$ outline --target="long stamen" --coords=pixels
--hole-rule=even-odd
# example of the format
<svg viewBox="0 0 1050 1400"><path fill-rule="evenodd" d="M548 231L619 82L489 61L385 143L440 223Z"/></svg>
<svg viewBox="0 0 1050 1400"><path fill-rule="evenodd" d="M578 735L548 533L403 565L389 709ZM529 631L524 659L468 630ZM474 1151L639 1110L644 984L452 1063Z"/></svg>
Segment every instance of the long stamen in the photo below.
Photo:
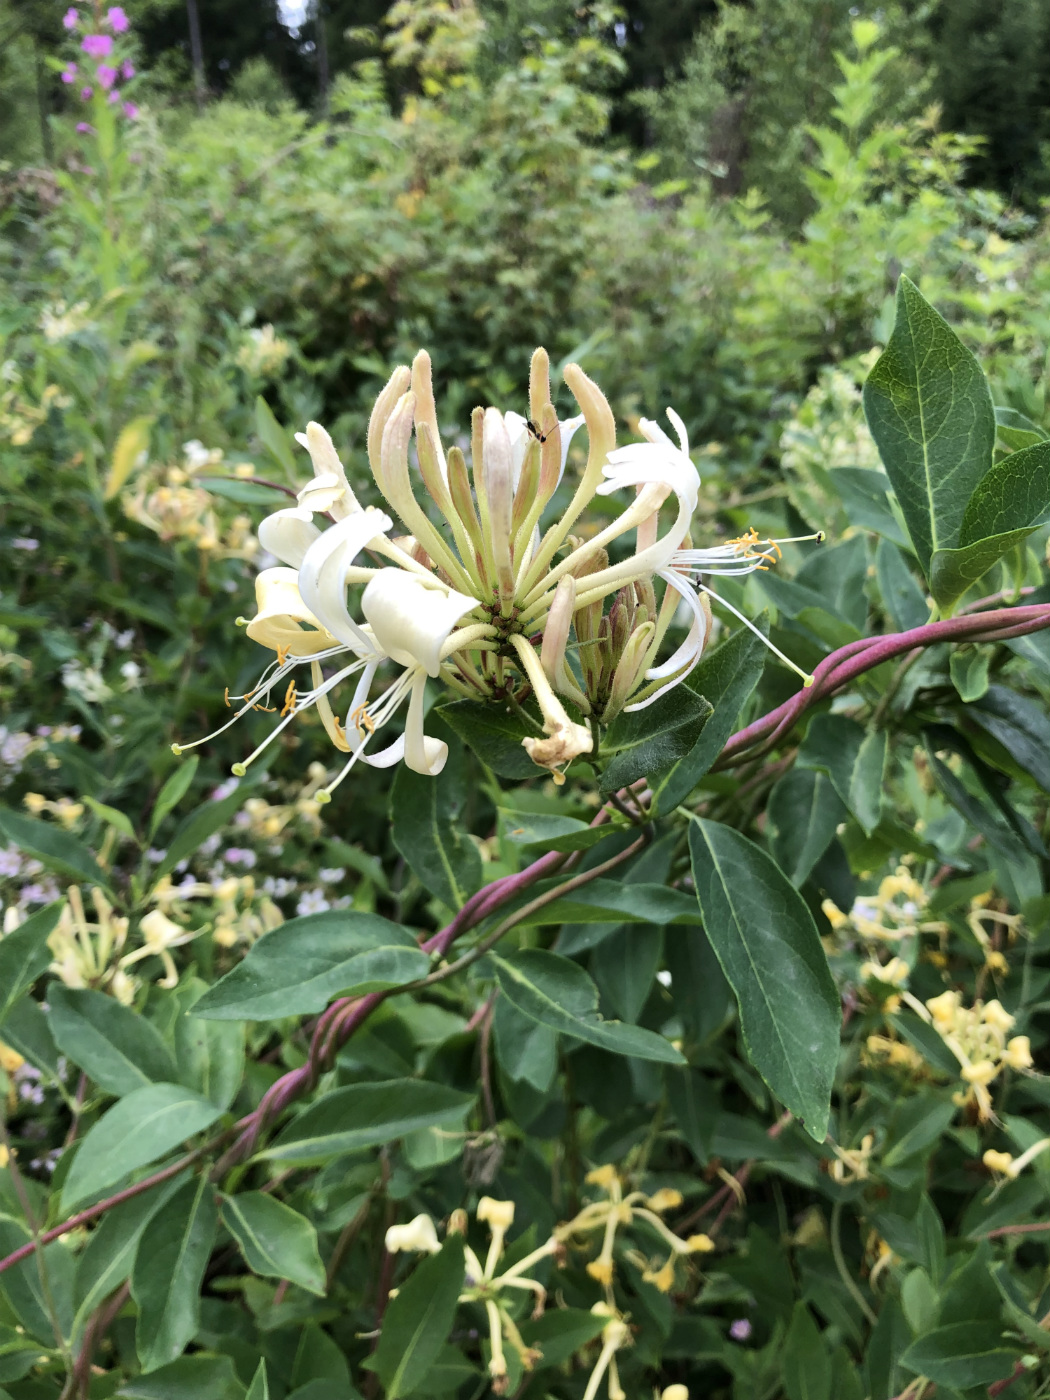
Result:
<svg viewBox="0 0 1050 1400"><path fill-rule="evenodd" d="M726 600L701 583L699 588L716 602L725 607L756 635L780 660L803 679L804 687L809 689L814 683L814 676L804 671L767 638L753 622Z"/></svg>

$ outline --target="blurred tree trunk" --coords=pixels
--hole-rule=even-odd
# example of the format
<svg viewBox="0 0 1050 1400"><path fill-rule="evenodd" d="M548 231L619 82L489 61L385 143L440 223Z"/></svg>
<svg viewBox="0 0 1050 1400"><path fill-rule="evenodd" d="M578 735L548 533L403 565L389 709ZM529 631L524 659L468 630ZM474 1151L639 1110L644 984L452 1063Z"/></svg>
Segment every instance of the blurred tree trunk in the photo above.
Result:
<svg viewBox="0 0 1050 1400"><path fill-rule="evenodd" d="M327 118L329 111L329 87L330 83L329 60L323 0L314 0L314 18L315 24L320 116Z"/></svg>
<svg viewBox="0 0 1050 1400"><path fill-rule="evenodd" d="M206 80L197 0L186 0L186 4L194 81L195 99L199 110L203 108L206 95Z"/></svg>

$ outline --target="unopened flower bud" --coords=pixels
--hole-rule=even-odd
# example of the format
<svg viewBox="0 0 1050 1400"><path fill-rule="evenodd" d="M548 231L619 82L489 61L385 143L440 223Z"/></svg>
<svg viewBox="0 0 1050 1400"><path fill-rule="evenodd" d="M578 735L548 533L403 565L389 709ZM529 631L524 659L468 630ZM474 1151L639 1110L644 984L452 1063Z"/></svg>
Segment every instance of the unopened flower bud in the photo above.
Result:
<svg viewBox="0 0 1050 1400"><path fill-rule="evenodd" d="M672 1188L662 1188L648 1198L647 1204L649 1209L659 1214L669 1210L675 1209L681 1205L683 1200L681 1192Z"/></svg>
<svg viewBox="0 0 1050 1400"><path fill-rule="evenodd" d="M492 551L501 598L508 600L513 597L515 583L512 565L511 538L513 503L513 458L510 440L503 415L495 407L485 410L483 425L483 476Z"/></svg>
<svg viewBox="0 0 1050 1400"><path fill-rule="evenodd" d="M513 1223L515 1211L514 1201L501 1201L485 1196L479 1200L476 1212L476 1216L479 1221L489 1224L493 1232L499 1231L505 1233Z"/></svg>
<svg viewBox="0 0 1050 1400"><path fill-rule="evenodd" d="M690 1400L689 1392L686 1386L679 1384L674 1384L664 1389L661 1393L660 1400Z"/></svg>
<svg viewBox="0 0 1050 1400"><path fill-rule="evenodd" d="M565 661L567 643L574 610L577 587L575 578L567 573L558 583L544 630L540 658L545 673L553 686L559 689Z"/></svg>
<svg viewBox="0 0 1050 1400"><path fill-rule="evenodd" d="M1029 1036L1018 1036L1011 1038L1001 1056L1003 1062L1011 1068L1019 1070L1029 1068L1033 1065Z"/></svg>
<svg viewBox="0 0 1050 1400"><path fill-rule="evenodd" d="M1014 1017L1006 1012L998 1000L991 1000L983 1007L982 1017L986 1024L997 1030L1005 1032L1011 1029L1014 1024Z"/></svg>
<svg viewBox="0 0 1050 1400"><path fill-rule="evenodd" d="M410 386L412 375L407 366L400 366L394 370L390 379L378 397L372 411L368 427L367 440L368 456L373 474L381 492L386 496L382 462L382 445L386 426L395 407Z"/></svg>
<svg viewBox="0 0 1050 1400"><path fill-rule="evenodd" d="M440 1246L433 1220L423 1212L407 1224L391 1226L386 1232L385 1243L388 1253L409 1252L420 1252L433 1253L438 1252Z"/></svg>

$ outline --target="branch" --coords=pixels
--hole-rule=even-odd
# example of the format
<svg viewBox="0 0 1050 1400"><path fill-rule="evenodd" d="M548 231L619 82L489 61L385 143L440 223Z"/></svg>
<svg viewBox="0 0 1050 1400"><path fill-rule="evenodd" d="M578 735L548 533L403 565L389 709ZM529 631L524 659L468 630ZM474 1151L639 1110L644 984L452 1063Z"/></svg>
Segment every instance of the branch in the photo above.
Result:
<svg viewBox="0 0 1050 1400"><path fill-rule="evenodd" d="M909 651L947 641L994 641L1024 635L1050 627L1050 605L1029 605L974 613L923 625L905 632L854 641L825 657L816 668L812 685L732 736L723 749L716 768L728 766L761 744L760 753L771 747L790 729L805 710L839 690L865 672Z"/></svg>

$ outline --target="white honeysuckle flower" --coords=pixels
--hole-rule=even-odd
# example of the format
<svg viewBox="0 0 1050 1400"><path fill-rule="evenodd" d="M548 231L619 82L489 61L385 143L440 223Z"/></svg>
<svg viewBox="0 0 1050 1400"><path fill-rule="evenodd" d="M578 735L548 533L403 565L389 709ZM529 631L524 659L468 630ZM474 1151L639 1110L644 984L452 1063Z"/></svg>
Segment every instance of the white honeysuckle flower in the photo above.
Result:
<svg viewBox="0 0 1050 1400"><path fill-rule="evenodd" d="M433 1221L427 1214L420 1214L407 1224L388 1227L385 1237L385 1247L389 1253L411 1252L437 1253L441 1248Z"/></svg>
<svg viewBox="0 0 1050 1400"><path fill-rule="evenodd" d="M321 531L313 522L313 512L301 505L280 510L266 517L259 525L257 534L261 547L293 569L297 569L302 563L308 548L321 536Z"/></svg>
<svg viewBox="0 0 1050 1400"><path fill-rule="evenodd" d="M345 470L329 434L320 424L312 421L307 426L306 433L296 433L295 440L309 452L314 469L314 478L301 489L297 498L300 507L312 512L326 512L336 521L358 512L361 508L347 478Z"/></svg>
<svg viewBox="0 0 1050 1400"><path fill-rule="evenodd" d="M564 367L564 379L583 412L559 421L551 396L548 356L541 349L532 357L527 416L478 406L471 415L471 466L460 446L442 446L429 357L424 350L394 373L376 400L367 433L368 463L386 506L361 508L328 432L312 421L297 439L310 454L314 474L293 505L272 513L259 526L260 543L282 563L260 574L249 635L275 655L228 724L252 710L280 711L279 720L260 746L233 770L239 775L304 709L315 706L334 747L348 757L334 781L313 793L323 803L358 761L378 767L401 762L421 774L437 775L447 759L447 746L423 732L427 681L437 680L461 696L520 707L536 701L543 723L521 741L534 762L560 784L566 764L596 748L601 730L623 711L644 709L686 678L700 660L713 628L705 576L741 576L776 563L783 541L761 540L756 532L704 549L693 549L689 534L701 486L682 417L667 409L677 443L653 420L640 419L641 441L617 449L613 411L597 386L575 364ZM588 458L568 504L557 519L544 519L566 467L572 437L582 425L588 429ZM580 519L594 495L634 489L616 519L597 530ZM691 614L686 639L671 649L663 645L681 601ZM405 707L404 733L376 749L375 735ZM336 714L334 691L352 681L352 703ZM672 496L675 516L661 531L661 509ZM634 552L608 558L635 531ZM305 664L310 667L310 688L299 690L296 678ZM395 515L403 523L405 537L390 538ZM397 672L382 688L381 672L390 665ZM418 471L408 461L414 434ZM556 691L579 713L568 714ZM753 631L755 625L722 600Z"/></svg>
<svg viewBox="0 0 1050 1400"><path fill-rule="evenodd" d="M478 605L475 599L444 586L436 578L432 583L394 568L382 568L369 581L362 598L362 610L381 649L391 659L408 668L422 667L430 677L438 677L443 658L442 650L457 622Z"/></svg>

